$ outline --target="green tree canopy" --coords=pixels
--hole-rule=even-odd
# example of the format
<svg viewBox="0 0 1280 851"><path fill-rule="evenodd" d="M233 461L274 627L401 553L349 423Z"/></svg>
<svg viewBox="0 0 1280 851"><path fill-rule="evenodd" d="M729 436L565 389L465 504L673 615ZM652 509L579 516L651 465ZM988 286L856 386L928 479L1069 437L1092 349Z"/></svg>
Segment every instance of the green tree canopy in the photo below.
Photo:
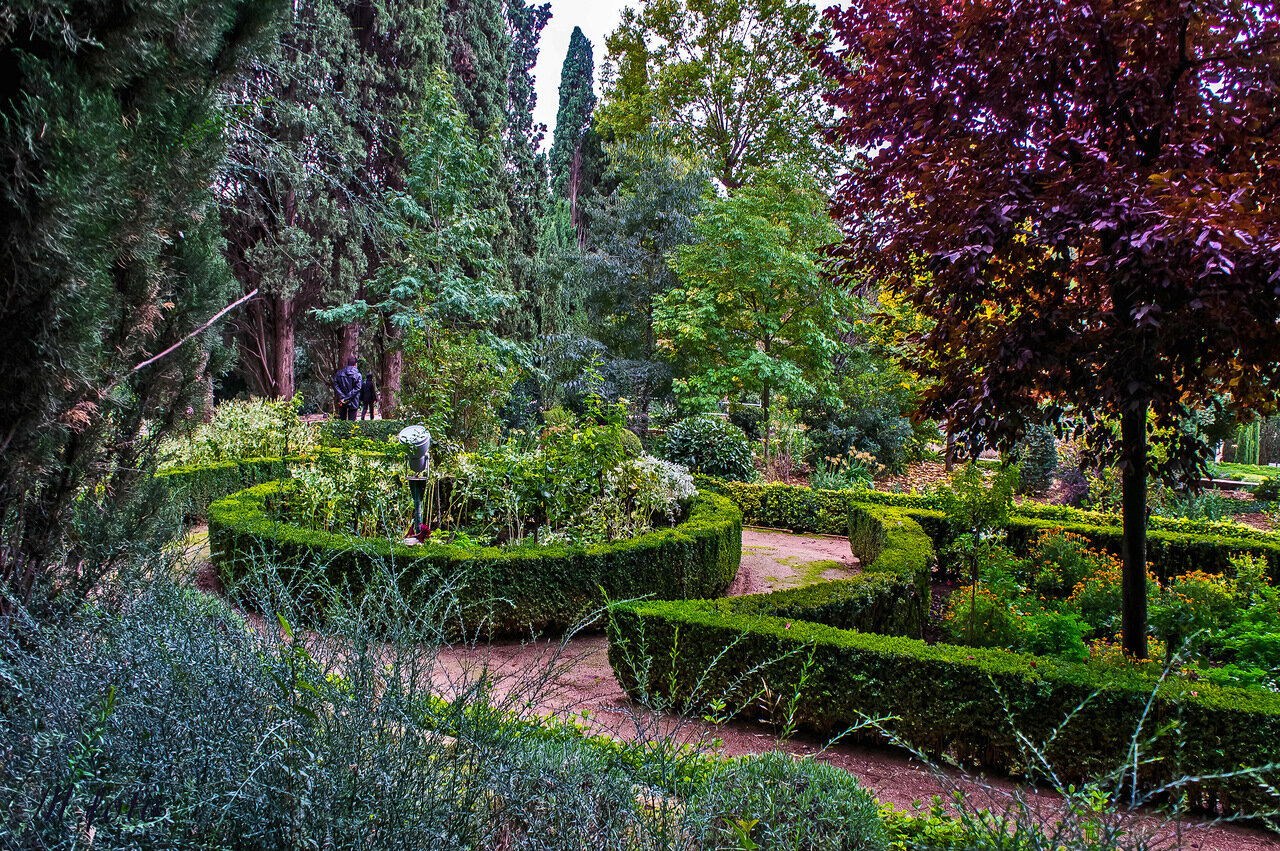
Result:
<svg viewBox="0 0 1280 851"><path fill-rule="evenodd" d="M797 42L820 24L815 7L802 0L642 0L639 9L625 9L621 25L606 40L608 52L602 75L605 101L597 112L602 131L621 138L645 133L656 124L674 126L689 153L708 158L713 176L732 193L749 179L752 171L786 163L820 175L827 184L835 178L839 157L819 140L820 130L832 124L833 114L821 99L822 81Z"/></svg>
<svg viewBox="0 0 1280 851"><path fill-rule="evenodd" d="M766 418L774 390L798 398L811 394L826 378L850 309L843 289L826 274L821 250L840 238L826 211L826 199L814 180L785 172L767 171L733 197L714 202L693 224L697 242L676 249L673 262L681 284L657 299L654 322L662 344L681 366L683 380L689 389L712 394L759 393Z"/></svg>

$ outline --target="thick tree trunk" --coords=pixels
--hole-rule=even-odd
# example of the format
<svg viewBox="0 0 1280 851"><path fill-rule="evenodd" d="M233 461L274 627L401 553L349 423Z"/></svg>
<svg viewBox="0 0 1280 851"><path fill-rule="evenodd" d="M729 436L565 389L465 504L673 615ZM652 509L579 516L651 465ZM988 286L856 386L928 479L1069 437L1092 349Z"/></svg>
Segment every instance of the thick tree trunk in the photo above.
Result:
<svg viewBox="0 0 1280 851"><path fill-rule="evenodd" d="M1122 552L1122 646L1126 653L1137 659L1144 659L1148 656L1147 633L1147 578L1146 555L1147 504L1147 435L1146 426L1147 404L1143 403L1140 409L1121 414L1121 440L1122 460L1126 463L1122 472L1122 513L1123 529Z"/></svg>
<svg viewBox="0 0 1280 851"><path fill-rule="evenodd" d="M295 306L291 299L275 296L273 300L273 331L272 364L274 391L273 398L291 399L295 392Z"/></svg>
<svg viewBox="0 0 1280 851"><path fill-rule="evenodd" d="M956 447L954 433L953 435L949 421L946 427L944 458L944 470L949 473L954 470L956 457Z"/></svg>
<svg viewBox="0 0 1280 851"><path fill-rule="evenodd" d="M352 322L343 326L340 330L338 368L345 367L350 357L359 357L359 336L360 328L358 322Z"/></svg>
<svg viewBox="0 0 1280 851"><path fill-rule="evenodd" d="M393 327L384 323L380 362L379 400L378 404L380 415L385 419L397 416L398 396L400 390L403 364L403 356L399 332Z"/></svg>

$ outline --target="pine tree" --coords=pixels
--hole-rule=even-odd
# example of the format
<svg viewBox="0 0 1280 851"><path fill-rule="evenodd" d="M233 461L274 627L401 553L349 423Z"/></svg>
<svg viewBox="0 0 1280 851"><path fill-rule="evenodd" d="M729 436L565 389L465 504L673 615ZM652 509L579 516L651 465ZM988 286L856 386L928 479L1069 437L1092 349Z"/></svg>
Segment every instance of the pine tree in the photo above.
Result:
<svg viewBox="0 0 1280 851"><path fill-rule="evenodd" d="M234 286L221 257L210 177L225 153L215 99L270 24L278 5L266 0L210 0L197 4L167 0L32 1L0 10L0 259L5 274L0 312L0 613L60 594L64 600L82 599L96 580L135 556L156 530L162 501L147 498L153 440L203 399L196 378L207 366L216 334L200 334L150 365L135 369L198 329L234 296Z"/></svg>

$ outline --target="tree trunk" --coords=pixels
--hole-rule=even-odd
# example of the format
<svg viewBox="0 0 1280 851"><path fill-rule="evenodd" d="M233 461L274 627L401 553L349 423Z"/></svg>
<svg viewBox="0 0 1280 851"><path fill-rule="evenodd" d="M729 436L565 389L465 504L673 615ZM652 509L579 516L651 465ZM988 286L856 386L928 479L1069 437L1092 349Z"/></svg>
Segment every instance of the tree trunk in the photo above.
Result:
<svg viewBox="0 0 1280 851"><path fill-rule="evenodd" d="M1122 514L1123 528L1122 551L1122 648L1134 658L1146 659L1148 655L1147 634L1147 578L1146 555L1147 504L1147 443L1146 418L1148 405L1144 402L1139 409L1123 413L1121 420L1122 490Z"/></svg>
<svg viewBox="0 0 1280 851"><path fill-rule="evenodd" d="M583 212L578 202L582 181L582 143L580 139L572 157L567 191L570 208L570 221L575 230L577 243L579 250L585 251L588 243L588 233Z"/></svg>
<svg viewBox="0 0 1280 851"><path fill-rule="evenodd" d="M295 307L291 299L275 296L273 300L273 329L272 364L274 392L273 398L292 399L295 392Z"/></svg>
<svg viewBox="0 0 1280 851"><path fill-rule="evenodd" d="M956 447L954 434L952 432L950 423L948 422L946 428L945 439L944 462L944 471L949 473L954 470L956 457Z"/></svg>
<svg viewBox="0 0 1280 851"><path fill-rule="evenodd" d="M338 367L340 369L346 366L350 358L359 356L359 334L360 330L359 323L353 321L343 326L340 331Z"/></svg>
<svg viewBox="0 0 1280 851"><path fill-rule="evenodd" d="M762 420L764 439L764 453L765 473L768 474L769 457L770 417L770 386L766 383L763 387L761 394L761 400Z"/></svg>
<svg viewBox="0 0 1280 851"><path fill-rule="evenodd" d="M403 352L400 345L400 332L392 326L384 323L380 364L379 399L378 403L380 415L385 419L395 417L397 413L397 397L400 391L403 362Z"/></svg>

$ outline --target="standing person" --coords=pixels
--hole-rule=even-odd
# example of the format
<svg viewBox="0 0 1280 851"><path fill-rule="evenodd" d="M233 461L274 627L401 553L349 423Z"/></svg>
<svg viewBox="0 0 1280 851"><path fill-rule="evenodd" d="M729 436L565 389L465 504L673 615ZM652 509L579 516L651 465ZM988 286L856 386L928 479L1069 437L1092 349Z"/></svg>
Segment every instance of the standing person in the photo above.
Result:
<svg viewBox="0 0 1280 851"><path fill-rule="evenodd" d="M366 413L369 420L374 419L373 407L378 398L374 382L372 373L365 374L359 393L359 400L361 404L360 420L366 419Z"/></svg>
<svg viewBox="0 0 1280 851"><path fill-rule="evenodd" d="M355 420L362 383L361 376L356 366L357 361L355 357L350 357L346 366L338 371L333 377L333 386L338 398L337 415L339 419L348 420Z"/></svg>

